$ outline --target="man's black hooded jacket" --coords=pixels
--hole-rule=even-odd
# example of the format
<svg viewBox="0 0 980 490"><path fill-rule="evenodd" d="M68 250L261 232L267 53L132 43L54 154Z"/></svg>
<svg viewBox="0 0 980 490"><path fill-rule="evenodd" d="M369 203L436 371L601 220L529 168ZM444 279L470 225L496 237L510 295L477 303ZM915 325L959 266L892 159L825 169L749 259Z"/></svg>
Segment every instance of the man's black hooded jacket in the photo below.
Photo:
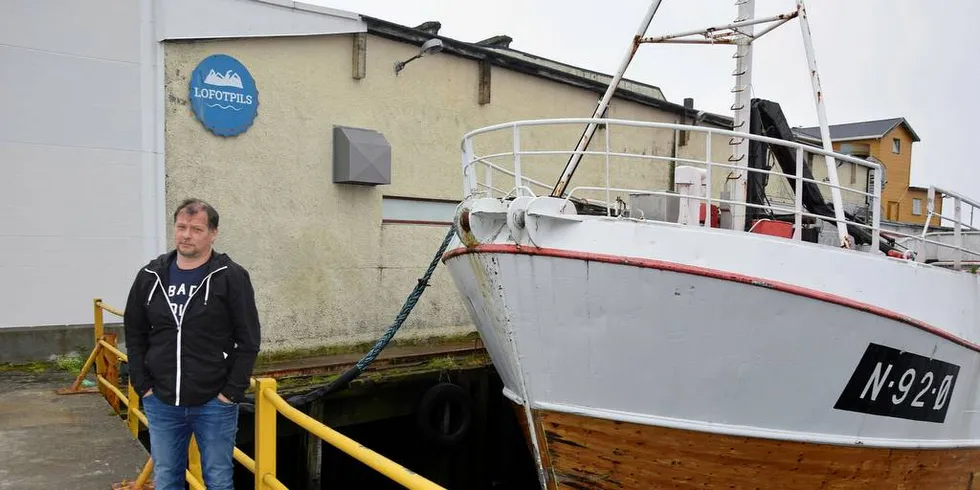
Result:
<svg viewBox="0 0 980 490"><path fill-rule="evenodd" d="M214 252L206 265L205 278L189 297L180 323L170 306L167 290L170 263L176 259L176 250L155 258L139 271L130 290L124 314L125 336L131 382L141 396L152 388L155 396L172 405L190 406L203 404L220 394L235 402L243 401L260 344L260 327L253 289L248 272L225 254Z"/></svg>

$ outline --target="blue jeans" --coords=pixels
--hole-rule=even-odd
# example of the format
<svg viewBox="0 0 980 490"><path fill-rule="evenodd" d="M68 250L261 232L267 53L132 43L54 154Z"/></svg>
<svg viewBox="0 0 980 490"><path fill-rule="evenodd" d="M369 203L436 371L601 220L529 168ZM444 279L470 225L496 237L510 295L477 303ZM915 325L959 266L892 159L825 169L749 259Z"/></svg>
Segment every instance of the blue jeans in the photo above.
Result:
<svg viewBox="0 0 980 490"><path fill-rule="evenodd" d="M154 482L156 490L185 490L185 474L188 464L187 460L190 435L194 435L201 453L201 463L204 482L208 490L233 490L233 453L238 425L239 405L225 403L215 398L200 406L180 407L167 404L152 394L143 398L144 410L149 423L151 454L154 464Z"/></svg>

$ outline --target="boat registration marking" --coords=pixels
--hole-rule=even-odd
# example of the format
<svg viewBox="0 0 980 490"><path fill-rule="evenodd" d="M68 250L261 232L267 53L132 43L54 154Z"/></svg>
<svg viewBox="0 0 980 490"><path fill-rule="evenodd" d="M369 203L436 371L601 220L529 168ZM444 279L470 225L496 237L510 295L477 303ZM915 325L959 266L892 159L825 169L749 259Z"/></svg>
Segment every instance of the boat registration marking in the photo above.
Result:
<svg viewBox="0 0 980 490"><path fill-rule="evenodd" d="M944 423L959 371L959 366L940 360L870 342L867 348L836 403L835 409L927 422Z"/></svg>

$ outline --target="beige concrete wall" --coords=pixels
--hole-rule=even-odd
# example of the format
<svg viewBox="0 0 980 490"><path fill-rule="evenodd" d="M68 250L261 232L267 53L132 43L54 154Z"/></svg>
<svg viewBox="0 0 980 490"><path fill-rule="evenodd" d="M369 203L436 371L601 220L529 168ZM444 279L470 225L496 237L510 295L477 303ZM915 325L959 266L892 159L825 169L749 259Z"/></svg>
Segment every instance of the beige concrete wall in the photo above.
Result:
<svg viewBox="0 0 980 490"><path fill-rule="evenodd" d="M866 192L868 183L868 175L869 169L847 162L835 161L837 172L838 182L840 186L862 192ZM812 162L812 167L815 180L824 182L828 185L820 185L820 190L825 199L830 203L832 190L829 186L828 171L825 159L819 155L814 155ZM844 204L858 205L862 206L866 205L866 196L852 192L841 190L841 196Z"/></svg>
<svg viewBox="0 0 980 490"><path fill-rule="evenodd" d="M168 211L185 196L199 196L212 202L223 216L217 247L250 269L256 287L266 351L374 340L388 327L439 245L448 227L380 223L382 195L460 199L462 188L459 143L463 133L486 125L526 118L589 116L600 95L495 67L492 72L492 102L485 106L478 103L478 63L444 53L412 62L396 78L391 65L417 53L417 47L368 36L366 79L352 79L352 36L252 39L173 43L166 45L166 190ZM214 53L226 53L242 61L256 80L259 92L258 117L245 134L230 138L213 137L194 117L187 102L188 78L198 61ZM366 187L332 184L332 127L338 124L382 131L392 146L392 183L384 186ZM473 327L446 271L439 266L426 293L397 337L402 338L469 332ZM616 151L669 155L673 147L673 131L616 131L609 138ZM668 177L668 164L613 162L612 185L665 188ZM521 136L527 148L572 149L583 127L577 125L558 130L537 129ZM617 99L610 108L609 117L675 122L675 115ZM566 158L524 158L526 174L552 184ZM598 184L605 179L604 163L590 158L573 180L573 185ZM715 153L723 156L727 139L718 139Z"/></svg>
<svg viewBox="0 0 980 490"><path fill-rule="evenodd" d="M858 166L848 162L837 161L837 175L840 187L866 193L868 182L868 168ZM810 164L813 177L818 183L819 190L827 202L832 202L832 194L826 161L822 155L813 155L806 153L804 158L812 158ZM791 208L794 195L786 176L773 174L770 178L767 188L767 195L782 202L789 203ZM841 196L846 209L850 209L853 206L866 206L866 195L842 189ZM781 171L773 158L774 171ZM795 178L791 175L789 179ZM835 147L835 151L839 149Z"/></svg>

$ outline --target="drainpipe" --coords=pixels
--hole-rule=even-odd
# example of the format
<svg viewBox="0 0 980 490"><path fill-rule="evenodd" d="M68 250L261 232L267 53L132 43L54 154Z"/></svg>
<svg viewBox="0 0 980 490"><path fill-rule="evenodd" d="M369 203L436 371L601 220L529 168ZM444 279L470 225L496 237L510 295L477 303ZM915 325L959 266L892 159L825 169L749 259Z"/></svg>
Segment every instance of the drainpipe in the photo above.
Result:
<svg viewBox="0 0 980 490"><path fill-rule="evenodd" d="M668 191L673 191L675 186L675 181L676 161L672 159L669 163L668 187ZM671 157L673 158L677 158L678 152L678 130L674 129L673 134L672 150ZM675 124L680 124L680 118L675 118Z"/></svg>

